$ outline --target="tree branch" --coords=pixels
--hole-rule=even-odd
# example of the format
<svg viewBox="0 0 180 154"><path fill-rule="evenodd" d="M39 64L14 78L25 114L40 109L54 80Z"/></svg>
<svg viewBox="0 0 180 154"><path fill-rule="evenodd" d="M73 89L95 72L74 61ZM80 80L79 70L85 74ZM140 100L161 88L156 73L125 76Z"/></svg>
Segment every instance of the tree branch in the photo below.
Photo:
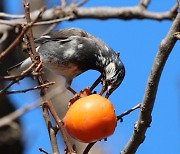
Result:
<svg viewBox="0 0 180 154"><path fill-rule="evenodd" d="M0 55L0 60L4 59L6 55L10 53L15 46L21 41L21 39L28 29L38 20L41 15L45 10L45 8L42 8L39 13L33 21L34 22L31 22L24 27L23 28L21 32L18 36L10 45L11 46L7 46L9 47L3 51Z"/></svg>
<svg viewBox="0 0 180 154"><path fill-rule="evenodd" d="M6 93L5 91L6 95L11 94L24 93L28 92L29 91L41 89L45 87L46 88L48 88L49 85L52 85L56 82L50 82L37 86L31 88L20 90L10 91L6 91Z"/></svg>
<svg viewBox="0 0 180 154"><path fill-rule="evenodd" d="M50 154L50 153L41 148L39 148L39 151L45 153L46 154Z"/></svg>
<svg viewBox="0 0 180 154"><path fill-rule="evenodd" d="M24 15L20 15L10 14L2 12L0 12L0 17L5 18L25 18L25 16Z"/></svg>
<svg viewBox="0 0 180 154"><path fill-rule="evenodd" d="M43 111L44 119L45 119L48 130L51 143L52 148L54 153L60 154L58 149L56 137L53 131L50 131L53 129L52 125L48 111L48 109L45 104L47 103L42 103L43 105ZM33 63L33 64L37 65L41 63L39 56L35 49L34 40L33 35L31 27L27 32L27 35L30 42L30 48L31 50L29 52L31 59ZM22 1L24 5L25 12L27 23L31 23L30 12L30 8L29 3L26 2L26 0L22 0ZM41 88L41 92L40 94L42 98L42 102L50 102L50 101L47 96L46 92L47 88L43 87ZM43 80L41 75L37 77L39 84L40 85L42 85L46 83Z"/></svg>
<svg viewBox="0 0 180 154"><path fill-rule="evenodd" d="M28 113L26 112L34 109L38 107L39 107L40 103L39 105L39 102L35 102L35 103L28 105L25 106L19 109L18 109L11 113L6 116L4 116L4 117L0 119L0 128L4 126L9 124L10 123L14 120L18 118L26 113Z"/></svg>
<svg viewBox="0 0 180 154"><path fill-rule="evenodd" d="M94 145L96 142L91 142L93 143L89 143L85 149L83 153L84 154L88 154L90 150Z"/></svg>
<svg viewBox="0 0 180 154"><path fill-rule="evenodd" d="M146 9L147 9L147 8L149 5L151 0L141 0L139 4L141 6Z"/></svg>
<svg viewBox="0 0 180 154"><path fill-rule="evenodd" d="M62 120L59 118L51 101L48 96L47 89L48 88L42 87L40 94L41 98L42 98L43 110L44 117L47 125L50 137L50 139L52 147L54 153L58 153L58 148L56 140L56 136L53 131L53 129L48 111L50 111L60 130L65 143L67 147L67 152L71 154L75 153L75 152L66 135ZM30 49L31 49L29 53L32 60L32 62L36 64L41 63L39 56L35 49L33 34L32 31L32 29L31 26L27 34L30 42ZM29 3L28 3L24 0L23 1L26 17L27 23L31 23L30 13L29 9L30 11ZM41 75L37 77L37 79L39 83L39 85L41 85L45 84L45 83L42 76Z"/></svg>
<svg viewBox="0 0 180 154"><path fill-rule="evenodd" d="M80 8L76 9L76 19L80 18L82 19L86 18L97 19L121 19L125 20L136 19L149 19L161 21L162 20L173 20L177 13L169 11L165 12L152 12L145 10L142 11L141 7L137 7L139 6L135 7L129 7L119 8L105 7L87 8Z"/></svg>
<svg viewBox="0 0 180 154"><path fill-rule="evenodd" d="M141 110L138 121L135 125L134 133L133 134L131 138L121 153L124 154L130 154L135 153L137 149L144 140L147 129L150 125L152 118L151 120L151 115L153 108L157 92L158 86L162 71L169 56L177 40L178 39L173 36L176 32L180 32L180 13L178 13L167 35L162 41L153 65L148 81L144 97L141 106Z"/></svg>
<svg viewBox="0 0 180 154"><path fill-rule="evenodd" d="M56 133L54 129L53 128L52 124L48 110L48 108L47 103L43 103L42 107L43 109L43 114L48 130L50 139L52 148L53 149L53 153L58 154L60 154L58 147L57 141L56 138Z"/></svg>
<svg viewBox="0 0 180 154"><path fill-rule="evenodd" d="M119 121L123 122L123 119L122 118L127 115L131 113L133 111L141 107L141 104L139 104L134 107L126 111L118 116L117 115L117 120L121 120Z"/></svg>
<svg viewBox="0 0 180 154"><path fill-rule="evenodd" d="M109 19L120 19L124 20L137 19L148 19L161 21L162 20L173 20L177 13L176 9L174 12L170 11L164 12L154 12L148 11L145 9L149 6L150 0L141 0L139 4L137 6L131 7L116 7L118 8L112 7L89 7L87 8L79 7L72 2L72 4L68 6L61 8L63 7L57 7L46 10L41 17L41 21L44 21L51 22L51 20L61 20L61 18L68 17L70 16L72 20L79 19L98 19L102 20ZM3 33L3 31L7 31L12 28L14 28L10 26L14 26L20 24L22 24L26 21L22 19L18 19L14 20L0 20L0 27L0 32ZM33 20L39 13L39 9L35 11L31 12L31 19ZM176 8L178 7L174 7L172 8ZM5 24L7 24L8 25L3 25ZM38 25L38 23L35 24Z"/></svg>
<svg viewBox="0 0 180 154"><path fill-rule="evenodd" d="M24 71L18 76L14 76L18 78L14 78L14 80L12 81L5 87L1 90L0 91L0 95L2 95L6 94L7 89L9 88L14 84L21 80L29 73L30 73L35 65L36 64L32 64L31 66Z"/></svg>

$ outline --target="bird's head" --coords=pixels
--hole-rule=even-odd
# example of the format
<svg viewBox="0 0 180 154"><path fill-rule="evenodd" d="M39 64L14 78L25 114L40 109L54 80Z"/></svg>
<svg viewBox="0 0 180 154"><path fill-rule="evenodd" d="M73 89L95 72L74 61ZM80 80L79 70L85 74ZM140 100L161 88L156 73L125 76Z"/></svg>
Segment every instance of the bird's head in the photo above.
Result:
<svg viewBox="0 0 180 154"><path fill-rule="evenodd" d="M112 60L114 61L112 61L107 65L105 69L103 83L102 82L103 86L103 87L100 94L103 94L106 90L106 96L104 96L108 98L111 93L117 88L118 88L122 81L123 81L125 74L125 69L123 64L119 58L117 55L117 57Z"/></svg>

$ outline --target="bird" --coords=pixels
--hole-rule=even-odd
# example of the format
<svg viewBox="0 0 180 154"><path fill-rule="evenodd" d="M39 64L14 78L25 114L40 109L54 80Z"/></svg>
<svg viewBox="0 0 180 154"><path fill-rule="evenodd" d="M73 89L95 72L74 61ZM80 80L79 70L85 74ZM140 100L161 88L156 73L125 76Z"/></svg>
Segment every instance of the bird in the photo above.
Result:
<svg viewBox="0 0 180 154"><path fill-rule="evenodd" d="M58 75L64 76L66 80L65 87L74 94L77 93L71 87L72 80L79 75L89 70L95 70L101 73L102 81L102 88L99 95L103 95L106 91L105 97L109 97L115 89L117 89L122 82L124 78L125 74L125 68L122 62L119 57L119 53L117 53L103 41L99 38L79 28L66 28L54 31L35 39L34 42L38 45L36 49L40 56L40 60L42 61L44 67L45 67L53 72ZM31 59L29 58L19 64L9 69L10 74L15 74L12 72L17 72L17 70L22 70L26 68L32 64Z"/></svg>

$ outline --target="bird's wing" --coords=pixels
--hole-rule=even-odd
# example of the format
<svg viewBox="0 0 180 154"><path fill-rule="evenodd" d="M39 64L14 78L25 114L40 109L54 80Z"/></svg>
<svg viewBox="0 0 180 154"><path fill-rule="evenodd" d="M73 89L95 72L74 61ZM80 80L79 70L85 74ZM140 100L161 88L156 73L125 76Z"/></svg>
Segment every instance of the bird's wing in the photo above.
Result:
<svg viewBox="0 0 180 154"><path fill-rule="evenodd" d="M22 71L26 70L29 66L30 68L30 66L32 63L31 59L29 58L31 57L28 58L23 61L19 63L14 66L10 67L7 71L8 74L11 75L20 75L18 74L22 73Z"/></svg>
<svg viewBox="0 0 180 154"><path fill-rule="evenodd" d="M76 28L67 28L57 31L52 32L46 35L41 36L41 37L34 40L36 42L34 43L42 44L48 41L60 41L65 42L70 40L67 39L73 36L82 37L87 37L89 36L88 33L87 33L84 31L80 29Z"/></svg>
<svg viewBox="0 0 180 154"><path fill-rule="evenodd" d="M45 36L41 36L41 37L34 40L35 43L39 44L43 44L49 41L57 41L64 42L68 42L72 39L64 38L52 38L46 35Z"/></svg>

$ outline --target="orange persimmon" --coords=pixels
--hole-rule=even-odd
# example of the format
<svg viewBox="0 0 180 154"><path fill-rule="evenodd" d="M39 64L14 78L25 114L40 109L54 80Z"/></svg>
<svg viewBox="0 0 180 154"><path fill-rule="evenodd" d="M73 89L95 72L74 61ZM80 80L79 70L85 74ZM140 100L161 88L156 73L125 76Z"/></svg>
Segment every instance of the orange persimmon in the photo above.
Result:
<svg viewBox="0 0 180 154"><path fill-rule="evenodd" d="M80 141L88 143L100 140L105 138L113 134L117 124L117 120L113 105L112 104L108 99L100 95L96 94L93 94L79 99L72 104L69 109L65 116L64 121L64 125L66 129L70 136Z"/></svg>

